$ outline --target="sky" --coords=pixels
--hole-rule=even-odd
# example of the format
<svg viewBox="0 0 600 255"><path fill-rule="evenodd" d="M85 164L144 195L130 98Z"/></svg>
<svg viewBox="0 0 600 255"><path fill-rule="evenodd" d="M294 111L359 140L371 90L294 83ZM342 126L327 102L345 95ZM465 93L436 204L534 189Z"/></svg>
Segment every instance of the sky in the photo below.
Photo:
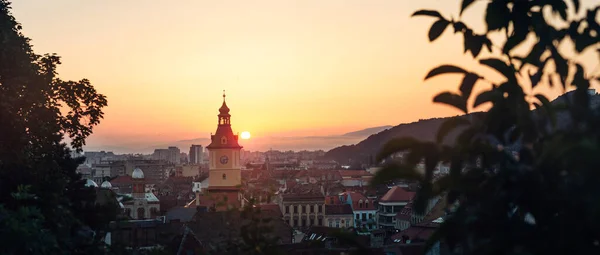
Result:
<svg viewBox="0 0 600 255"><path fill-rule="evenodd" d="M222 101L222 91L226 89L228 105L231 109L233 130L237 132L248 131L256 138L271 136L319 136L340 134L370 127L399 124L434 117L457 115L459 111L431 102L434 95L445 90L456 91L461 77L449 76L422 81L428 71L438 65L450 63L470 67L474 63L471 57L463 55L461 38L448 29L438 41L430 43L427 38L428 30L434 19L409 16L418 9L435 9L446 15L458 16L460 0L295 0L227 0L211 1L189 0L174 1L110 0L28 0L13 2L13 14L22 25L24 34L31 38L36 53L56 53L63 58L58 71L62 79L89 79L99 92L107 96L108 102L104 119L88 140L88 146L97 148L129 144L156 144L187 139L206 138L216 130L218 109ZM467 12L466 19L477 28L483 28L481 10L484 5L478 3ZM547 91L552 98L559 92Z"/></svg>

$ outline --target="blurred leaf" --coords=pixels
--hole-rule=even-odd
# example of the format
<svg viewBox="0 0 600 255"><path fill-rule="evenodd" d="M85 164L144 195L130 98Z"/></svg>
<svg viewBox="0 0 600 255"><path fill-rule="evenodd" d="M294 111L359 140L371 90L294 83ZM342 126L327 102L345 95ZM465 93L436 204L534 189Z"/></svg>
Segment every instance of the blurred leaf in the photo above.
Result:
<svg viewBox="0 0 600 255"><path fill-rule="evenodd" d="M442 92L434 97L433 102L446 104L447 105L452 106L460 110L465 113L468 113L466 99L462 97L459 95L449 92Z"/></svg>
<svg viewBox="0 0 600 255"><path fill-rule="evenodd" d="M566 88L566 81L568 74L568 67L567 62L558 51L555 46L551 46L550 51L551 49L551 55L555 64L555 66L556 70L559 75L563 88Z"/></svg>
<svg viewBox="0 0 600 255"><path fill-rule="evenodd" d="M575 13L578 13L580 9L580 1L578 0L572 0L574 7L575 11L574 9Z"/></svg>
<svg viewBox="0 0 600 255"><path fill-rule="evenodd" d="M473 2L474 4L475 0L463 0L461 5L460 14L458 14L462 16L462 14L466 8L467 9Z"/></svg>
<svg viewBox="0 0 600 255"><path fill-rule="evenodd" d="M473 107L474 108L484 103L494 101L495 97L497 96L497 92L496 92L492 90L487 90L489 91L484 91L477 96L474 102Z"/></svg>
<svg viewBox="0 0 600 255"><path fill-rule="evenodd" d="M439 127L436 140L438 144L442 144L444 140L445 137L456 128L460 126L469 125L470 123L471 122L467 119L462 117L453 117L444 121Z"/></svg>
<svg viewBox="0 0 600 255"><path fill-rule="evenodd" d="M434 23L430 29L429 34L429 40L432 41L433 41L439 37L450 23L450 22L444 19L440 19Z"/></svg>
<svg viewBox="0 0 600 255"><path fill-rule="evenodd" d="M441 74L450 73L466 73L468 72L459 67L451 65L442 65L433 69L429 72L425 78L425 80Z"/></svg>
<svg viewBox="0 0 600 255"><path fill-rule="evenodd" d="M438 11L428 10L419 10L412 14L413 18L415 16L429 16L434 17L443 18L439 12Z"/></svg>
<svg viewBox="0 0 600 255"><path fill-rule="evenodd" d="M401 138L396 138L392 139L384 144L384 145L378 154L376 159L379 163L384 159L396 153L405 151L418 146L421 142L414 138L410 137L403 137Z"/></svg>
<svg viewBox="0 0 600 255"><path fill-rule="evenodd" d="M466 100L470 97L472 90L475 84L481 77L478 75L474 73L467 73L464 78L461 84L460 89L462 95Z"/></svg>
<svg viewBox="0 0 600 255"><path fill-rule="evenodd" d="M505 0L496 0L489 2L486 9L485 20L487 27L487 31L499 30L508 26L510 19L510 11L507 5L509 3Z"/></svg>
<svg viewBox="0 0 600 255"><path fill-rule="evenodd" d="M375 186L383 184L387 184L389 181L396 180L400 180L419 181L423 180L423 175L420 173L413 167L408 166L404 164L393 163L389 163L384 165L374 176L370 183L371 186Z"/></svg>
<svg viewBox="0 0 600 255"><path fill-rule="evenodd" d="M549 1L549 2L552 7L554 13L558 13L561 17L562 19L566 21L567 19L567 11L566 13L567 7L566 2L562 0L556 0L554 1Z"/></svg>
<svg viewBox="0 0 600 255"><path fill-rule="evenodd" d="M536 94L535 97L539 100L546 112L550 120L553 127L556 126L557 120L556 113L552 104L551 103L544 95L540 94Z"/></svg>
<svg viewBox="0 0 600 255"><path fill-rule="evenodd" d="M513 5L512 11L513 33L509 37L504 45L503 50L505 54L509 53L512 49L522 43L526 39L529 32L529 25L531 21L528 15L529 9L529 5L527 1L516 1ZM514 25L518 23L520 25Z"/></svg>
<svg viewBox="0 0 600 255"><path fill-rule="evenodd" d="M515 74L516 70L515 70L504 61L494 58L487 58L489 59L484 59L480 60L480 63L484 65L488 66L494 69L498 72L502 74L511 82L517 83L516 77Z"/></svg>
<svg viewBox="0 0 600 255"><path fill-rule="evenodd" d="M457 22L452 23L454 29L454 33L457 33L463 31L467 29L466 25L462 22L459 21Z"/></svg>

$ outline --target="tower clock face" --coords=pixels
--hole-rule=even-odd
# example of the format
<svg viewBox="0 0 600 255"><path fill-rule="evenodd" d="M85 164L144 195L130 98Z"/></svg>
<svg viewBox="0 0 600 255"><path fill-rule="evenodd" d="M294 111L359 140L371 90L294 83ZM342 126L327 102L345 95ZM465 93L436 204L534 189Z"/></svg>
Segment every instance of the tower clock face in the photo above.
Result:
<svg viewBox="0 0 600 255"><path fill-rule="evenodd" d="M227 164L228 160L228 157L227 156L224 156L220 157L220 163L223 164Z"/></svg>

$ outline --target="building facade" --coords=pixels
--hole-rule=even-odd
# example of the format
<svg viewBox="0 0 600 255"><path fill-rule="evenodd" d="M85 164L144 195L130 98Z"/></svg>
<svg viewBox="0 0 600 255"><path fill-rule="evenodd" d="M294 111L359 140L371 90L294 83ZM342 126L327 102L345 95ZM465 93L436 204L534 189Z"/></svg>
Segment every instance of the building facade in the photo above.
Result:
<svg viewBox="0 0 600 255"><path fill-rule="evenodd" d="M404 190L403 188L398 186L394 186L379 200L378 205L378 216L377 222L379 228L394 229L396 228L396 215L401 212L404 207L413 199L415 193Z"/></svg>
<svg viewBox="0 0 600 255"><path fill-rule="evenodd" d="M319 194L282 194L281 196L279 205L285 221L293 228L301 228L313 226L323 226L325 218L325 204L323 196Z"/></svg>
<svg viewBox="0 0 600 255"><path fill-rule="evenodd" d="M223 94L223 103L219 110L217 131L211 137L211 142L206 148L209 153L209 172L207 193L202 195L197 191L196 200L197 206L206 205L218 211L226 210L233 207L239 207L243 206L243 200L241 190L241 167L240 152L242 148L238 142L238 135L234 135L231 126L231 119L230 110L227 105L225 99L225 94Z"/></svg>
<svg viewBox="0 0 600 255"><path fill-rule="evenodd" d="M204 159L203 154L204 154L203 149L204 148L200 145L191 145L189 153L189 164L193 165L197 165L202 164L202 163Z"/></svg>
<svg viewBox="0 0 600 255"><path fill-rule="evenodd" d="M146 192L146 185L144 173L141 169L137 168L133 172L131 177L133 189L131 194L123 194L124 199L122 203L124 206L126 215L133 219L139 220L144 219L154 218L158 216L160 211L160 205L159 200L152 192Z"/></svg>
<svg viewBox="0 0 600 255"><path fill-rule="evenodd" d="M354 227L354 222L353 218L354 218L353 212L351 206L348 204L325 204L325 221L328 227L345 228Z"/></svg>
<svg viewBox="0 0 600 255"><path fill-rule="evenodd" d="M343 192L340 196L340 200L342 203L349 204L352 208L354 216L354 224L356 228L361 229L371 230L376 228L376 218L377 210L374 205L374 201L369 199L362 194L357 192L349 191L351 192Z"/></svg>

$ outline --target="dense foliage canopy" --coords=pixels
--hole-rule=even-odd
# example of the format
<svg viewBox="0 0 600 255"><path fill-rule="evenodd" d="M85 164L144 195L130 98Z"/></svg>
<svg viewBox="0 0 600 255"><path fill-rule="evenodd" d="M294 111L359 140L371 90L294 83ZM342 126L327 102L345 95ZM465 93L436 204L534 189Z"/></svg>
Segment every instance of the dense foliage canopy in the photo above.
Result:
<svg viewBox="0 0 600 255"><path fill-rule="evenodd" d="M424 142L409 138L392 139L382 149L378 159L386 161L386 165L376 177L377 182L402 178L420 180L420 189L417 195L420 211L429 197L445 193L450 203L458 206L447 218L430 242L442 241L455 254L600 254L600 133L600 111L594 106L598 96L589 94L590 85L599 82L600 27L598 23L598 5L583 10L578 0L502 0L484 1L462 0L459 17L450 17L433 10L419 10L412 15L435 18L428 35L431 41L437 40L445 30L450 29L464 37L464 52L469 54L483 66L500 74L504 79L494 80L467 69L450 64L438 66L429 72L425 80L444 74L459 74L464 76L457 92L444 92L437 95L432 101L448 105L466 113L485 106L490 107L487 112L448 120L439 128L437 142ZM461 20L462 13L479 4L487 5L483 14L486 26L486 31L477 32ZM556 103L551 103L543 94L530 94L536 86L559 86L567 94ZM440 161L450 166L449 174L439 177L433 175ZM448 144L444 138L449 132L460 132L455 141ZM475 84L484 91L473 96ZM390 157L402 153L402 159L397 161ZM417 170L418 163L424 163L424 171Z"/></svg>
<svg viewBox="0 0 600 255"><path fill-rule="evenodd" d="M34 53L29 39L21 33L21 26L10 13L10 3L5 0L0 0L0 226L0 254L92 254L103 251L98 238L100 231L115 214L114 208L96 205L96 191L85 187L76 169L83 159L71 158L71 151L63 141L69 139L74 150L81 150L85 140L103 117L102 108L107 105L106 97L96 92L88 80L66 81L58 78L56 70L61 58L53 54L39 55Z"/></svg>

